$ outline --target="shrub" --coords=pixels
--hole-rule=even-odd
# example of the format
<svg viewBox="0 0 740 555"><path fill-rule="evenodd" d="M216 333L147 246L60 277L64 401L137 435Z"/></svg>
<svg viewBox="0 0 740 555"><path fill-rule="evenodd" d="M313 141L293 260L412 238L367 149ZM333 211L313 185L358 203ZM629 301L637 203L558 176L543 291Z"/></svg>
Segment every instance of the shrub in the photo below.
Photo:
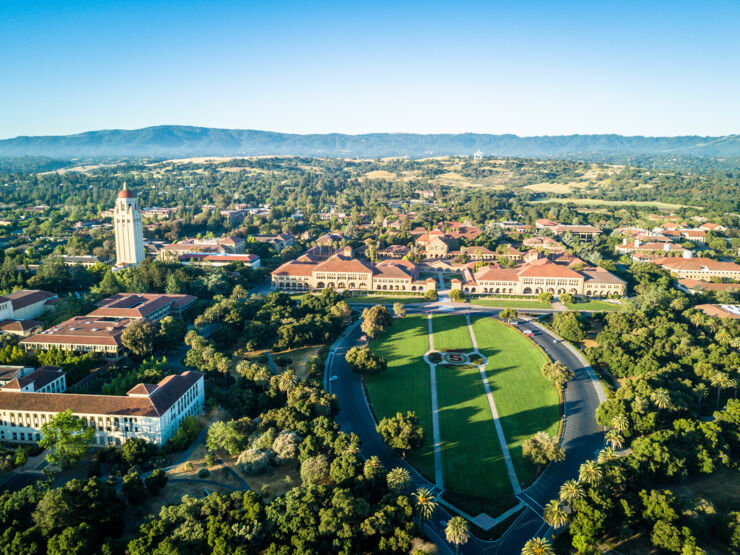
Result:
<svg viewBox="0 0 740 555"><path fill-rule="evenodd" d="M319 455L306 459L301 465L300 473L303 483L318 484L322 484L328 482L329 478L329 472L330 468L328 460L325 455Z"/></svg>
<svg viewBox="0 0 740 555"><path fill-rule="evenodd" d="M209 453L207 453L204 458L204 461L207 467L210 467L216 464L216 458L213 454Z"/></svg>
<svg viewBox="0 0 740 555"><path fill-rule="evenodd" d="M198 472L198 477L201 478L205 478L209 476L210 472L207 468L200 468Z"/></svg>
<svg viewBox="0 0 740 555"><path fill-rule="evenodd" d="M426 300L431 301L437 301L438 299L438 295L436 290L430 290L426 292L425 291L424 297Z"/></svg>
<svg viewBox="0 0 740 555"><path fill-rule="evenodd" d="M437 352L432 352L428 357L429 361L436 364L442 361L442 357L441 353Z"/></svg>
<svg viewBox="0 0 740 555"><path fill-rule="evenodd" d="M457 289L452 289L454 290L451 290L449 295L451 300L454 302L465 302L465 296L461 290Z"/></svg>
<svg viewBox="0 0 740 555"><path fill-rule="evenodd" d="M272 452L265 449L248 449L240 454L237 463L244 472L250 475L257 475L266 472L270 465L272 458Z"/></svg>
<svg viewBox="0 0 740 555"><path fill-rule="evenodd" d="M186 416L182 421L177 431L166 443L162 449L165 453L184 450L196 437L200 430L200 425L197 419L193 416Z"/></svg>
<svg viewBox="0 0 740 555"><path fill-rule="evenodd" d="M272 450L276 455L278 463L283 463L297 458L300 444L302 440L298 434L289 430L284 430L276 437L272 444Z"/></svg>
<svg viewBox="0 0 740 555"><path fill-rule="evenodd" d="M149 491L151 495L157 495L166 485L168 481L168 478L165 472L160 469L156 469L152 474L145 479L145 488Z"/></svg>

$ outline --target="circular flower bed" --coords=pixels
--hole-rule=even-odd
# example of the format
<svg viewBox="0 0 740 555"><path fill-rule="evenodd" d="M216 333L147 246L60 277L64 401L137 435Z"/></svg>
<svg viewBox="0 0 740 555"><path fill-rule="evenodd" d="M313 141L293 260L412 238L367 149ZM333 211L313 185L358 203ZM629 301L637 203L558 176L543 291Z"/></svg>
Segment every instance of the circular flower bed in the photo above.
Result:
<svg viewBox="0 0 740 555"><path fill-rule="evenodd" d="M452 364L468 364L469 358L467 354L456 352L445 352L442 356L443 360L447 363Z"/></svg>

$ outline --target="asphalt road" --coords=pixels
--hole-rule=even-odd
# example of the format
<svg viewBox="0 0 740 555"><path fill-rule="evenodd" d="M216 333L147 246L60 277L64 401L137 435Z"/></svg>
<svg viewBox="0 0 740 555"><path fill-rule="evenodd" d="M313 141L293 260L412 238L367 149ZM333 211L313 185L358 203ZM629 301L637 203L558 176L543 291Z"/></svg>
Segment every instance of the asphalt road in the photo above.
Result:
<svg viewBox="0 0 740 555"><path fill-rule="evenodd" d="M567 385L565 392L565 425L562 444L567 456L563 462L549 465L536 481L519 495L519 499L527 506L514 523L500 539L492 542L472 538L460 551L466 554L518 554L529 538L546 534L549 528L542 518L542 509L547 502L557 496L560 485L566 480L577 477L579 466L586 460L594 457L604 446L604 430L595 423L594 413L604 395L601 387L584 359L556 337L533 323L523 322L517 326L535 331L533 339L550 357L563 363L574 371L575 376ZM412 488L425 487L435 491L435 486L417 472L413 466L397 456L381 440L375 429L376 423L366 400L360 378L350 370L344 358L346 351L353 346L361 344L361 332L358 322L348 328L332 347L326 365L326 385L329 392L336 394L340 409L337 419L343 430L356 433L362 441L362 453L365 457L378 456L387 469L400 466L408 469L412 477ZM425 533L439 546L441 553L453 553L452 549L444 539L444 526L452 515L440 506L425 527ZM407 312L481 313L495 315L499 309L484 309L479 307L442 305L437 302L421 305L406 305Z"/></svg>

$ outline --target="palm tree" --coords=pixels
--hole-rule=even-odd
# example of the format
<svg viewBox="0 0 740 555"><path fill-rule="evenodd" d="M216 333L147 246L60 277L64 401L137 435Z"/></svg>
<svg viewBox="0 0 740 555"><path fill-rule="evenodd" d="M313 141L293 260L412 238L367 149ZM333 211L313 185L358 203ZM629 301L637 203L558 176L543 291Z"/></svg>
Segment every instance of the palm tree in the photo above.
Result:
<svg viewBox="0 0 740 555"><path fill-rule="evenodd" d="M316 404L315 409L318 415L325 416L330 416L332 411L332 405L330 397L325 395L318 400Z"/></svg>
<svg viewBox="0 0 740 555"><path fill-rule="evenodd" d="M602 472L597 462L593 460L588 460L581 465L579 469L579 481L592 485L598 484L602 478Z"/></svg>
<svg viewBox="0 0 740 555"><path fill-rule="evenodd" d="M434 501L434 497L430 490L426 488L420 488L413 494L416 502L416 512L419 519L419 527L423 528L423 522L430 519L438 504Z"/></svg>
<svg viewBox="0 0 740 555"><path fill-rule="evenodd" d="M445 535L448 542L455 545L456 553L459 554L459 547L467 542L469 538L469 526L467 521L463 517L455 516L449 520L445 528Z"/></svg>
<svg viewBox="0 0 740 555"><path fill-rule="evenodd" d="M623 446L623 438L619 431L615 429L611 429L606 432L605 437L606 441L612 448L621 449Z"/></svg>
<svg viewBox="0 0 740 555"><path fill-rule="evenodd" d="M701 382L694 387L694 391L697 395L698 411L698 416L701 417L701 408L702 400L708 396L709 390L705 383Z"/></svg>
<svg viewBox="0 0 740 555"><path fill-rule="evenodd" d="M601 463L608 462L618 457L615 451L612 447L607 447L598 453L598 462Z"/></svg>
<svg viewBox="0 0 740 555"><path fill-rule="evenodd" d="M716 410L719 410L720 397L721 391L726 386L729 379L727 375L720 372L716 372L711 376L710 381L711 385L717 388L716 403Z"/></svg>
<svg viewBox="0 0 740 555"><path fill-rule="evenodd" d="M671 403L670 393L664 388L658 388L652 393L651 397L653 401L658 409L658 415L661 409L664 409L669 407Z"/></svg>
<svg viewBox="0 0 740 555"><path fill-rule="evenodd" d="M270 382L271 374L266 368L263 367L256 371L254 375L254 379L255 383L263 389L263 391L266 389Z"/></svg>
<svg viewBox="0 0 740 555"><path fill-rule="evenodd" d="M411 480L409 472L405 468L397 467L388 472L386 479L388 487L393 493L400 493L404 491L409 487Z"/></svg>
<svg viewBox="0 0 740 555"><path fill-rule="evenodd" d="M545 505L543 515L545 521L556 529L561 527L566 524L568 520L568 516L562 503L557 500L552 500Z"/></svg>
<svg viewBox="0 0 740 555"><path fill-rule="evenodd" d="M612 419L611 424L613 428L622 433L628 430L629 426L629 419L623 414L621 413L616 415Z"/></svg>
<svg viewBox="0 0 740 555"><path fill-rule="evenodd" d="M582 498L584 495L584 490L582 485L578 481L571 479L562 484L559 491L559 497L561 501L571 504L574 500Z"/></svg>
<svg viewBox="0 0 740 555"><path fill-rule="evenodd" d="M280 391L284 392L289 393L297 386L298 382L298 377L293 369L286 369L279 377L278 387Z"/></svg>
<svg viewBox="0 0 740 555"><path fill-rule="evenodd" d="M526 542L521 552L522 555L554 555L555 552L549 540L545 538L535 537Z"/></svg>

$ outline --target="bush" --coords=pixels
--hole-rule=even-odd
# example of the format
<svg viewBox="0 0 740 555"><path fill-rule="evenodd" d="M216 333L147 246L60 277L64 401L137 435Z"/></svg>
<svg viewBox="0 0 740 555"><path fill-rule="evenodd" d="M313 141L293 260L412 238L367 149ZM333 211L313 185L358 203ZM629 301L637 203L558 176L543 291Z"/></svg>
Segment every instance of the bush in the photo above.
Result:
<svg viewBox="0 0 740 555"><path fill-rule="evenodd" d="M387 362L381 357L376 356L366 347L353 347L346 352L345 358L352 371L362 375L374 375L384 371L387 367Z"/></svg>
<svg viewBox="0 0 740 555"><path fill-rule="evenodd" d="M571 304L575 302L575 299L573 295L568 293L564 293L559 296L560 303L561 302L565 304Z"/></svg>
<svg viewBox="0 0 740 555"><path fill-rule="evenodd" d="M193 416L186 416L182 421L177 431L166 443L162 448L163 452L167 453L184 450L197 436L200 430L200 425L197 419Z"/></svg>
<svg viewBox="0 0 740 555"><path fill-rule="evenodd" d="M454 290L451 290L449 295L451 300L454 302L465 302L465 296L461 290L457 289L452 289Z"/></svg>
<svg viewBox="0 0 740 555"><path fill-rule="evenodd" d="M265 449L249 449L240 454L237 463L246 474L253 475L263 474L269 468L272 458L272 452Z"/></svg>
<svg viewBox="0 0 740 555"><path fill-rule="evenodd" d="M426 292L425 291L424 297L426 300L431 301L437 301L438 299L438 295L436 290L430 290Z"/></svg>
<svg viewBox="0 0 740 555"><path fill-rule="evenodd" d="M207 467L210 467L216 464L216 458L213 454L209 453L207 453L204 458L204 461Z"/></svg>
<svg viewBox="0 0 740 555"><path fill-rule="evenodd" d="M142 504L146 498L148 494L147 490L141 480L138 472L131 472L124 476L122 490L126 497L127 502L132 506L138 506Z"/></svg>
<svg viewBox="0 0 740 555"><path fill-rule="evenodd" d="M302 440L298 434L289 430L283 430L275 439L272 444L272 451L275 453L278 463L283 463L297 458L299 450L299 446Z"/></svg>
<svg viewBox="0 0 740 555"><path fill-rule="evenodd" d="M479 366L483 364L484 360L482 356L478 355L471 355L469 359L470 363L476 366Z"/></svg>
<svg viewBox="0 0 740 555"><path fill-rule="evenodd" d="M210 472L207 468L200 468L198 472L198 477L201 478L205 478L209 476Z"/></svg>
<svg viewBox="0 0 740 555"><path fill-rule="evenodd" d="M328 460L325 455L318 455L307 459L301 464L300 475L304 484L322 484L328 482L329 478L329 472L330 468Z"/></svg>
<svg viewBox="0 0 740 555"><path fill-rule="evenodd" d="M145 479L145 488L149 491L151 495L157 495L166 485L168 481L168 478L165 472L160 469L156 469L152 474Z"/></svg>
<svg viewBox="0 0 740 555"><path fill-rule="evenodd" d="M428 355L428 357L429 361L435 364L436 364L442 361L442 357L441 353L437 352L433 352Z"/></svg>

